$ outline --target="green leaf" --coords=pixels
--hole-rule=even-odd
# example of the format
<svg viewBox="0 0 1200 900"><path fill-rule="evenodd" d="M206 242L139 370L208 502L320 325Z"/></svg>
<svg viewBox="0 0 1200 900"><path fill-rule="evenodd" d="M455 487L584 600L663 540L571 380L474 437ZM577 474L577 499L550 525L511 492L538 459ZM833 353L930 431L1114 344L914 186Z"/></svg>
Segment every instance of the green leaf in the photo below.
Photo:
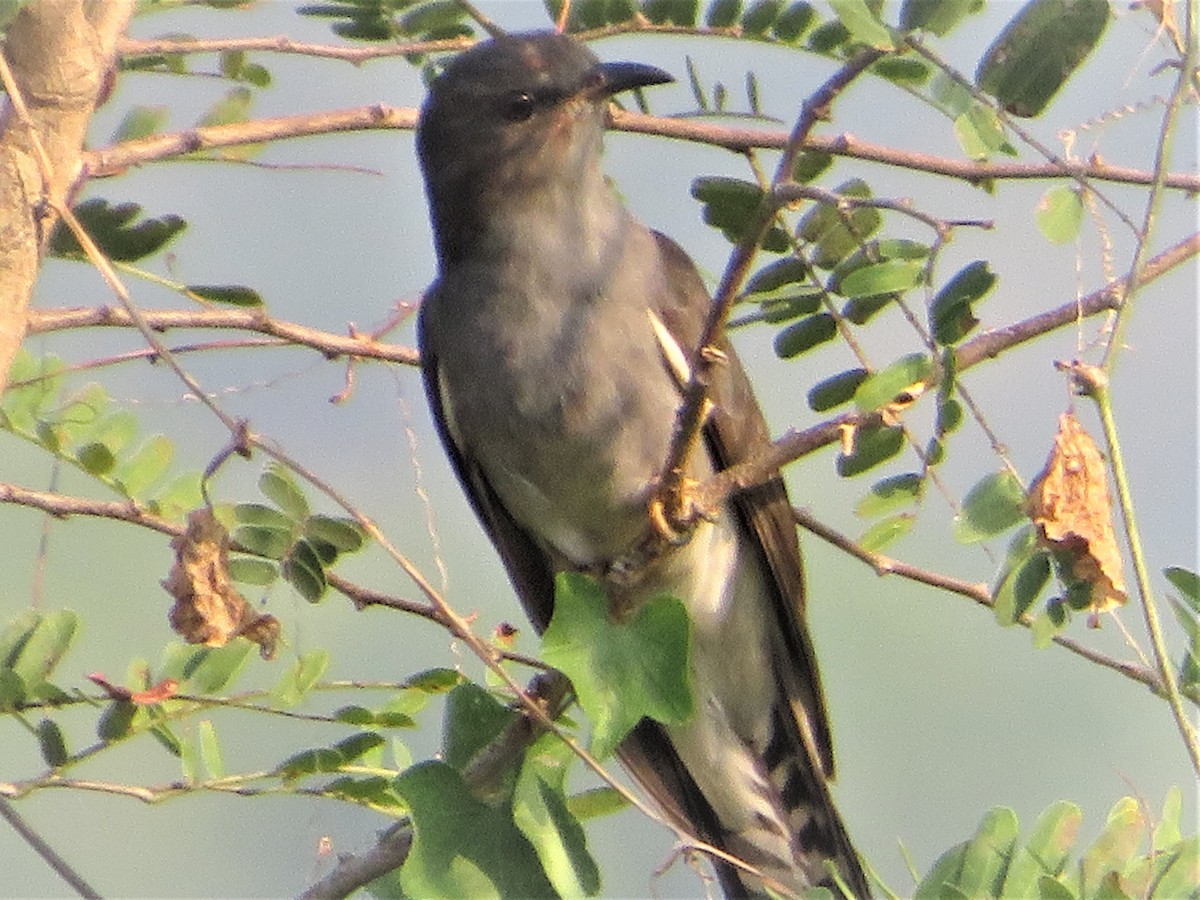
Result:
<svg viewBox="0 0 1200 900"><path fill-rule="evenodd" d="M252 93L248 88L240 87L229 91L219 100L211 106L197 124L202 127L239 123L248 120L253 99Z"/></svg>
<svg viewBox="0 0 1200 900"><path fill-rule="evenodd" d="M323 795L345 801L359 804L391 816L395 816L407 810L406 804L394 791L391 779L381 776L369 776L365 777L343 776L332 781L320 789Z"/></svg>
<svg viewBox="0 0 1200 900"><path fill-rule="evenodd" d="M882 225L882 217L876 208L865 206L853 208L846 213L829 203L818 203L802 217L797 227L797 236L804 241L816 245L811 256L811 263L819 268L832 269L858 249ZM869 185L861 179L852 179L838 185L835 189L836 193L850 198L868 198L872 195Z"/></svg>
<svg viewBox="0 0 1200 900"><path fill-rule="evenodd" d="M266 304L261 295L255 289L242 285L212 285L196 284L187 286L186 290L200 300L240 307L261 307Z"/></svg>
<svg viewBox="0 0 1200 900"><path fill-rule="evenodd" d="M612 787L604 786L587 790L571 796L567 800L568 809L580 821L607 816L627 809L630 804L626 798Z"/></svg>
<svg viewBox="0 0 1200 900"><path fill-rule="evenodd" d="M932 362L926 354L916 353L903 357L882 370L866 378L855 392L854 398L856 406L863 412L869 412L890 404L900 399L916 385L924 384L930 376L933 370Z"/></svg>
<svg viewBox="0 0 1200 900"><path fill-rule="evenodd" d="M76 457L80 465L87 473L97 476L105 475L115 467L116 459L111 450L102 443L91 443L79 448Z"/></svg>
<svg viewBox="0 0 1200 900"><path fill-rule="evenodd" d="M183 758L183 744L166 723L161 721L150 728L150 733L169 754L177 758Z"/></svg>
<svg viewBox="0 0 1200 900"><path fill-rule="evenodd" d="M305 520L303 530L307 537L330 544L340 552L346 553L355 552L362 548L366 540L366 535L363 529L355 520L348 518L338 518L321 515L314 515Z"/></svg>
<svg viewBox="0 0 1200 900"><path fill-rule="evenodd" d="M1153 897L1163 899L1188 897L1194 900L1199 892L1196 885L1200 882L1200 837L1194 836L1182 842L1174 858L1159 876L1154 888Z"/></svg>
<svg viewBox="0 0 1200 900"><path fill-rule="evenodd" d="M111 143L119 143L143 138L161 131L168 120L169 111L166 105L140 105L132 108L126 113L111 139Z"/></svg>
<svg viewBox="0 0 1200 900"><path fill-rule="evenodd" d="M783 8L783 0L756 0L742 17L742 31L748 35L762 35L769 29L776 20Z"/></svg>
<svg viewBox="0 0 1200 900"><path fill-rule="evenodd" d="M395 780L395 789L410 808L415 831L411 851L400 873L400 883L406 896L450 900L466 897L556 897L531 845L516 827L508 806L491 807L474 798L455 769L439 761L417 764Z"/></svg>
<svg viewBox="0 0 1200 900"><path fill-rule="evenodd" d="M966 155L975 160L984 161L997 151L1016 156L1016 151L1007 140L1006 132L995 111L971 98L964 111L954 119L954 131L961 147Z"/></svg>
<svg viewBox="0 0 1200 900"><path fill-rule="evenodd" d="M517 714L494 698L483 688L471 682L465 682L455 687L447 697L442 747L442 757L448 765L460 770L464 769L474 756L491 742L502 730L516 718Z"/></svg>
<svg viewBox="0 0 1200 900"><path fill-rule="evenodd" d="M34 609L27 609L9 623L0 634L0 667L11 668L43 618L43 614Z"/></svg>
<svg viewBox="0 0 1200 900"><path fill-rule="evenodd" d="M1183 839L1180 827L1182 812L1182 792L1178 786L1172 786L1168 791L1164 799L1163 810L1156 825L1152 836L1153 846L1160 849L1172 848Z"/></svg>
<svg viewBox="0 0 1200 900"><path fill-rule="evenodd" d="M869 374L866 369L856 368L841 372L814 385L808 393L807 400L810 409L816 412L823 412L834 408L850 401L859 387Z"/></svg>
<svg viewBox="0 0 1200 900"><path fill-rule="evenodd" d="M1084 208L1079 193L1074 189L1060 186L1049 189L1043 196L1035 212L1035 220L1041 233L1053 244L1068 244L1075 240L1079 233L1083 220Z"/></svg>
<svg viewBox="0 0 1200 900"><path fill-rule="evenodd" d="M1009 573L995 593L993 607L995 618L1000 625L1007 626L1017 623L1032 607L1048 583L1052 570L1049 553L1036 552Z"/></svg>
<svg viewBox="0 0 1200 900"><path fill-rule="evenodd" d="M244 51L238 50L225 50L220 53L219 60L219 66L221 73L225 78L233 80L237 79L245 64L246 55Z"/></svg>
<svg viewBox="0 0 1200 900"><path fill-rule="evenodd" d="M328 651L318 648L303 653L290 670L285 673L271 690L271 697L277 706L288 707L298 705L310 689L318 682L328 669L330 658Z"/></svg>
<svg viewBox="0 0 1200 900"><path fill-rule="evenodd" d="M409 677L404 683L404 687L429 694L437 694L446 693L465 681L464 675L453 669L437 667L427 670Z"/></svg>
<svg viewBox="0 0 1200 900"><path fill-rule="evenodd" d="M954 889L966 850L967 842L962 842L944 852L934 863L930 870L917 886L913 893L913 900L949 900L963 895Z"/></svg>
<svg viewBox="0 0 1200 900"><path fill-rule="evenodd" d="M219 744L213 723L208 720L202 720L197 723L197 741L200 758L208 779L218 779L224 777L225 771Z"/></svg>
<svg viewBox="0 0 1200 900"><path fill-rule="evenodd" d="M176 214L153 218L145 218L134 224L134 220L141 215L142 207L134 203L123 203L112 207L104 198L91 198L76 205L73 210L84 229L105 255L116 261L132 262L150 255L163 248L187 227L187 222ZM83 250L69 229L60 222L56 227L50 243L50 253L54 256L70 258L84 258Z"/></svg>
<svg viewBox="0 0 1200 900"><path fill-rule="evenodd" d="M334 718L338 721L363 727L368 726L383 728L409 728L416 727L416 721L410 716L404 713L385 710L375 712L360 706L348 706L335 711Z"/></svg>
<svg viewBox="0 0 1200 900"><path fill-rule="evenodd" d="M412 35L419 35L439 30L459 22L467 15L467 11L459 4L453 0L435 0L416 6L402 17L399 24L402 32Z"/></svg>
<svg viewBox="0 0 1200 900"><path fill-rule="evenodd" d="M774 350L779 357L786 359L795 357L833 339L837 333L836 321L830 313L817 313L788 326L777 334L774 340Z"/></svg>
<svg viewBox="0 0 1200 900"><path fill-rule="evenodd" d="M1200 614L1200 579L1195 572L1179 567L1168 567L1163 570L1165 576L1189 603L1195 613Z"/></svg>
<svg viewBox="0 0 1200 900"><path fill-rule="evenodd" d="M840 293L847 297L875 297L883 294L902 293L920 284L923 280L925 267L923 262L896 259L858 268L840 281Z"/></svg>
<svg viewBox="0 0 1200 900"><path fill-rule="evenodd" d="M988 812L984 817L973 839L969 841L965 850L957 885L966 897L988 897L996 895L1014 848L1018 832L1017 815L1010 809L998 807Z"/></svg>
<svg viewBox="0 0 1200 900"><path fill-rule="evenodd" d="M244 556L232 556L229 561L228 568L228 574L232 580L239 583L266 586L272 584L281 576L277 564L267 560Z"/></svg>
<svg viewBox="0 0 1200 900"><path fill-rule="evenodd" d="M875 483L866 496L854 507L857 515L864 518L876 518L916 504L923 494L924 480L919 473L905 473L885 478Z"/></svg>
<svg viewBox="0 0 1200 900"><path fill-rule="evenodd" d="M834 12L840 21L846 28L855 41L880 50L894 50L895 46L889 31L867 5L866 0L829 0Z"/></svg>
<svg viewBox="0 0 1200 900"><path fill-rule="evenodd" d="M570 808L565 792L565 775L574 757L573 750L554 735L544 735L528 750L516 784L513 800L513 821L532 845L550 881L560 897L594 896L600 890L600 871L588 850L584 830Z"/></svg>
<svg viewBox="0 0 1200 900"><path fill-rule="evenodd" d="M316 774L326 774L339 771L386 742L378 733L368 731L354 734L338 742L332 746L302 751L285 760L276 770L277 775L288 782Z"/></svg>
<svg viewBox="0 0 1200 900"><path fill-rule="evenodd" d="M852 477L867 471L895 456L901 451L904 445L904 436L903 429L899 427L879 426L858 429L855 434L853 451L849 454L837 456L836 468L840 477Z"/></svg>
<svg viewBox="0 0 1200 900"><path fill-rule="evenodd" d="M14 710L27 701L27 692L25 684L21 676L8 667L0 667L0 712L6 712Z"/></svg>
<svg viewBox="0 0 1200 900"><path fill-rule="evenodd" d="M807 45L813 52L831 54L849 40L850 34L844 24L839 21L830 21L819 26L809 34Z"/></svg>
<svg viewBox="0 0 1200 900"><path fill-rule="evenodd" d="M963 407L956 399L948 398L939 399L935 429L936 433L940 436L953 432L959 427L963 419Z"/></svg>
<svg viewBox="0 0 1200 900"><path fill-rule="evenodd" d="M50 768L58 768L67 762L69 757L62 732L57 723L50 719L44 718L39 721L37 730L39 746L43 758Z"/></svg>
<svg viewBox="0 0 1200 900"><path fill-rule="evenodd" d="M897 84L918 86L926 83L932 75L932 71L927 63L918 59L887 56L880 59L871 66L872 70L881 76ZM943 0L934 0L939 3Z"/></svg>
<svg viewBox="0 0 1200 900"><path fill-rule="evenodd" d="M1042 812L1022 852L1016 854L1006 879L1002 896L1008 900L1016 900L1037 895L1036 888L1041 877L1058 875L1064 870L1072 847L1075 842L1083 816L1079 806L1067 801L1059 801Z"/></svg>
<svg viewBox="0 0 1200 900"><path fill-rule="evenodd" d="M149 488L161 479L169 467L174 453L174 446L170 439L160 434L148 438L129 459L121 463L116 474L117 479L127 496L139 500L144 498Z"/></svg>
<svg viewBox="0 0 1200 900"><path fill-rule="evenodd" d="M1056 879L1049 876L1042 876L1038 881L1037 888L1038 892L1036 895L1039 900L1078 900L1073 891Z"/></svg>
<svg viewBox="0 0 1200 900"><path fill-rule="evenodd" d="M239 524L260 527L273 530L280 530L290 533L295 524L294 520L274 507L256 503L243 503L233 506L234 518Z"/></svg>
<svg viewBox="0 0 1200 900"><path fill-rule="evenodd" d="M97 724L97 735L102 741L111 742L119 740L129 734L134 718L138 711L138 706L127 700L117 700L108 705L100 717Z"/></svg>
<svg viewBox="0 0 1200 900"><path fill-rule="evenodd" d="M737 242L755 225L763 200L763 192L757 184L745 180L719 176L707 176L694 179L691 188L691 195L703 204L702 216L705 223L721 230L729 241Z"/></svg>
<svg viewBox="0 0 1200 900"><path fill-rule="evenodd" d="M946 35L970 14L978 12L982 5L978 0L905 0L901 8L900 21L901 27L906 30L923 29L939 36Z"/></svg>
<svg viewBox="0 0 1200 900"><path fill-rule="evenodd" d="M22 433L32 435L38 421L56 401L63 382L65 365L61 359L52 355L36 358L23 348L17 351L10 368L7 389L0 396L0 426ZM103 395L104 391L95 385L94 390Z"/></svg>
<svg viewBox="0 0 1200 900"><path fill-rule="evenodd" d="M954 344L967 335L978 323L972 305L985 296L994 288L997 279L985 260L976 260L959 271L942 287L930 305L929 317L934 339L943 344Z"/></svg>
<svg viewBox="0 0 1200 900"><path fill-rule="evenodd" d="M971 488L963 502L962 510L955 520L954 529L956 540L963 544L977 543L1004 532L1026 519L1024 489L1010 470L1006 469L986 477Z"/></svg>
<svg viewBox="0 0 1200 900"><path fill-rule="evenodd" d="M276 504L282 512L296 522L302 521L309 516L310 510L307 500L287 469L273 462L259 478L258 485L263 494Z"/></svg>
<svg viewBox="0 0 1200 900"><path fill-rule="evenodd" d="M304 599L311 603L319 601L324 595L328 587L322 562L310 543L303 539L296 542L281 563L281 572L286 580L291 584Z"/></svg>
<svg viewBox="0 0 1200 900"><path fill-rule="evenodd" d="M814 150L805 150L798 154L792 171L792 178L800 183L811 183L828 170L833 163L834 157L827 152Z"/></svg>
<svg viewBox="0 0 1200 900"><path fill-rule="evenodd" d="M200 487L201 481L199 473L189 472L177 476L160 489L150 501L151 508L165 518L172 520L181 520L185 513L199 506L202 501L202 496Z"/></svg>
<svg viewBox="0 0 1200 900"><path fill-rule="evenodd" d="M809 266L801 259L791 256L774 261L759 270L747 280L742 299L760 299L748 295L772 293L788 285L796 284L807 285L809 281Z"/></svg>
<svg viewBox="0 0 1200 900"><path fill-rule="evenodd" d="M27 690L32 691L48 679L68 650L79 628L79 617L73 610L60 610L42 616L20 644L20 648L8 664L22 680Z"/></svg>
<svg viewBox="0 0 1200 900"><path fill-rule="evenodd" d="M284 529L255 526L241 526L235 530L231 536L233 541L240 547L248 551L273 560L282 560L293 544L293 535L291 529Z"/></svg>
<svg viewBox="0 0 1200 900"><path fill-rule="evenodd" d="M706 23L710 28L725 28L735 24L742 11L742 0L716 0L707 8Z"/></svg>
<svg viewBox="0 0 1200 900"><path fill-rule="evenodd" d="M1036 616L1031 627L1031 634L1033 646L1037 649L1046 649L1052 643L1053 637L1061 632L1069 622L1070 616L1069 606L1059 598L1052 598L1046 605L1042 612Z"/></svg>
<svg viewBox="0 0 1200 900"><path fill-rule="evenodd" d="M994 96L1008 112L1018 116L1031 117L1039 115L1062 86L1092 51L1106 28L1111 12L1109 0L1030 0L988 49L976 71L976 85Z"/></svg>
<svg viewBox="0 0 1200 900"><path fill-rule="evenodd" d="M816 11L810 3L801 0L791 4L774 22L772 30L776 38L787 43L793 43L802 38L816 20Z"/></svg>
<svg viewBox="0 0 1200 900"><path fill-rule="evenodd" d="M1122 872L1130 861L1144 837L1146 830L1146 822L1138 801L1133 798L1124 797L1110 811L1105 827L1094 843L1084 854L1080 862L1080 874L1083 896L1087 896L1100 887L1101 881L1109 872Z"/></svg>
<svg viewBox="0 0 1200 900"><path fill-rule="evenodd" d="M607 756L642 717L649 717L665 724L682 724L694 714L690 682L690 627L684 605L676 598L661 596L642 604L621 622L612 621L607 594L597 582L578 573L562 573L556 577L555 611L543 638L543 657L570 678L581 705L593 724L592 752L601 759Z"/></svg>
<svg viewBox="0 0 1200 900"><path fill-rule="evenodd" d="M872 525L859 537L858 542L861 547L870 552L879 552L911 531L916 521L915 516L911 514L900 514L882 520Z"/></svg>
<svg viewBox="0 0 1200 900"><path fill-rule="evenodd" d="M235 639L222 647L204 648L198 658L198 663L189 671L183 692L205 695L216 694L228 686L240 673L247 663L255 646L252 642L244 639Z"/></svg>

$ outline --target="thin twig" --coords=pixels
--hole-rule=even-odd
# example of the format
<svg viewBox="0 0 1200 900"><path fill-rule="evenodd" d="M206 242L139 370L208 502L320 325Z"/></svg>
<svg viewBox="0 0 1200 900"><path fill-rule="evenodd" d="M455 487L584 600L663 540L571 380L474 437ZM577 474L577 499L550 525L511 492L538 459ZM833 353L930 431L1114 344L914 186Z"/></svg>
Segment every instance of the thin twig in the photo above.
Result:
<svg viewBox="0 0 1200 900"><path fill-rule="evenodd" d="M973 583L911 565L865 549L855 541L821 522L805 510L793 509L794 516L800 526L851 556L871 567L878 576L893 575L966 597L991 610L994 604L987 584ZM1166 697L1163 681L1153 669L1112 658L1061 634L1051 638L1054 642L1089 661L1116 672L1147 687L1157 696ZM1027 615L1017 621L1026 628L1032 627L1032 621Z"/></svg>
<svg viewBox="0 0 1200 900"><path fill-rule="evenodd" d="M0 795L0 815L41 858L82 897L97 900L102 896L80 875L30 826L24 820L6 797Z"/></svg>
<svg viewBox="0 0 1200 900"><path fill-rule="evenodd" d="M1184 705L1159 618L1133 503L1132 493L1114 417L1107 379L1101 370L1097 368L1088 382L1087 392L1096 403L1101 419L1108 457L1124 526L1126 541L1133 564L1139 599L1157 668L1172 715L1191 759L1194 771L1200 776L1200 737Z"/></svg>

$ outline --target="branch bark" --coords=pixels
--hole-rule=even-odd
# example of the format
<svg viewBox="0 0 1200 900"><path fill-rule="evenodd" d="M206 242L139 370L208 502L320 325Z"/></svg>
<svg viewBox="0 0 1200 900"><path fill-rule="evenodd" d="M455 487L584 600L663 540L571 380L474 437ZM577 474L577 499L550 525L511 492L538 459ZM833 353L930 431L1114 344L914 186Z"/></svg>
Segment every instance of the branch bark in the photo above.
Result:
<svg viewBox="0 0 1200 900"><path fill-rule="evenodd" d="M134 0L34 0L23 6L9 28L0 59L0 73L4 74L7 104L0 116L0 233L0 391L25 332L26 312L42 256L56 220L51 205L66 202L79 171L80 155L88 125L95 108L109 90L114 47L133 10Z"/></svg>

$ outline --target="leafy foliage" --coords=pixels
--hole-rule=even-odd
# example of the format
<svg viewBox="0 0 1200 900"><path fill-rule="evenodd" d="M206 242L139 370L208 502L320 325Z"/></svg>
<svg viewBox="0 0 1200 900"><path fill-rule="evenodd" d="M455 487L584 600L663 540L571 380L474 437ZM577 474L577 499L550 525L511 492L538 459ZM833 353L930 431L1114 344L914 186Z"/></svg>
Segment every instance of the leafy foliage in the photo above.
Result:
<svg viewBox="0 0 1200 900"><path fill-rule="evenodd" d="M163 434L139 439L137 418L130 412L114 409L112 400L100 385L92 383L65 397L61 393L64 386L65 365L53 355L38 360L23 349L17 354L9 376L9 387L0 399L0 428L34 444L99 481L118 494L163 517L177 519L200 502L199 473L186 473L166 480L174 454L174 444Z"/></svg>
<svg viewBox="0 0 1200 900"><path fill-rule="evenodd" d="M240 548L258 555L231 559L230 573L234 580L266 586L281 574L307 601L316 602L323 597L328 587L327 572L343 554L357 552L365 545L366 535L354 519L310 513L309 502L296 482L281 465L273 464L260 477L259 488L273 504L243 503L233 507L233 516L237 524L232 537Z"/></svg>
<svg viewBox="0 0 1200 900"><path fill-rule="evenodd" d="M544 636L542 650L546 661L570 677L581 705L593 724L592 752L599 758L607 757L640 719L649 717L666 724L681 724L691 717L694 710L690 687L690 628L686 611L678 599L664 596L652 600L627 614L629 618L613 622L608 595L597 582L579 574L565 573L557 576L554 614Z"/></svg>
<svg viewBox="0 0 1200 900"><path fill-rule="evenodd" d="M1076 805L1061 801L1043 812L1025 844L1019 843L1017 818L1011 810L997 807L984 816L974 836L945 852L913 893L916 900L969 897L999 898L1024 897L1046 900L1080 900L1108 898L1194 898L1200 896L1200 837L1183 838L1180 833L1181 793L1176 787L1167 796L1157 827L1151 836L1145 811L1134 798L1124 798L1113 807L1102 833L1075 861L1071 857L1083 815ZM1147 838L1151 838L1149 852L1143 852Z"/></svg>

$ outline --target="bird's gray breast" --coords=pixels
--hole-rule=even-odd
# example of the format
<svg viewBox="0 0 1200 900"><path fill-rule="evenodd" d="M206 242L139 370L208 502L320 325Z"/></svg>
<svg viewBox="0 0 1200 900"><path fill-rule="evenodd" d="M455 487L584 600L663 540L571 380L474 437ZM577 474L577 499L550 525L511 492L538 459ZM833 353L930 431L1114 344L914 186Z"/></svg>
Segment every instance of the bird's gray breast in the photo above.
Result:
<svg viewBox="0 0 1200 900"><path fill-rule="evenodd" d="M648 311L664 287L659 255L648 232L638 226L592 268L567 259L553 266L553 254L445 274L437 287L425 327L438 355L441 399L462 449L477 463L513 517L535 537L582 566L609 562L627 551L643 530L649 486L665 459L679 394L664 364Z"/></svg>

